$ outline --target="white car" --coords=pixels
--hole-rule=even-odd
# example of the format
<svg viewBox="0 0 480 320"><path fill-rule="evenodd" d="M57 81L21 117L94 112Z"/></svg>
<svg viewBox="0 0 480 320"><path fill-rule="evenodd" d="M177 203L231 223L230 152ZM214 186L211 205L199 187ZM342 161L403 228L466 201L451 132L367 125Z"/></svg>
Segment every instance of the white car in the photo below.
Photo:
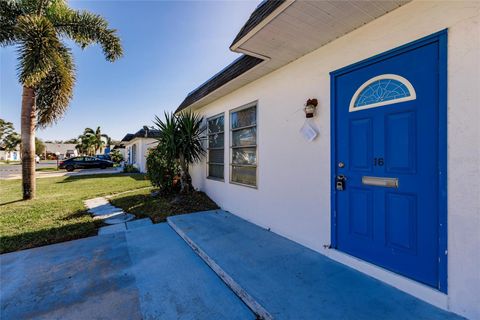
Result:
<svg viewBox="0 0 480 320"><path fill-rule="evenodd" d="M35 155L35 162L38 163L40 162L40 157L37 155Z"/></svg>

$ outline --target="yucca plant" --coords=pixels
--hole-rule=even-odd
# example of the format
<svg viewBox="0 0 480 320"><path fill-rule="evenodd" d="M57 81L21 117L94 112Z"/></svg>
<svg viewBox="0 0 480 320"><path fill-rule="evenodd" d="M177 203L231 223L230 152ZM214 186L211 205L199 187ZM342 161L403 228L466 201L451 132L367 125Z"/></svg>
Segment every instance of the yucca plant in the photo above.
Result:
<svg viewBox="0 0 480 320"><path fill-rule="evenodd" d="M154 122L159 131L159 135L158 139L159 143L157 147L161 152L162 156L166 157L167 162L175 161L180 169L181 183L181 193L189 193L192 189L191 177L189 173L189 166L200 161L206 152L203 146L203 142L204 138L203 134L206 128L203 124L203 117L191 112L183 112L177 115L165 112L164 116L165 120L161 120L157 115Z"/></svg>
<svg viewBox="0 0 480 320"><path fill-rule="evenodd" d="M116 34L116 30L109 28L108 23L105 19L98 15L84 11L79 11L69 8L65 0L0 0L0 46L16 46L18 54L18 68L19 80L23 87L21 118L22 160L23 198L30 199L34 197L36 188L35 177L35 127L45 127L55 122L64 114L72 97L75 80L75 68L71 51L63 41L67 39L71 39L82 48L96 43L102 47L105 57L109 61L114 61L123 55L120 38Z"/></svg>

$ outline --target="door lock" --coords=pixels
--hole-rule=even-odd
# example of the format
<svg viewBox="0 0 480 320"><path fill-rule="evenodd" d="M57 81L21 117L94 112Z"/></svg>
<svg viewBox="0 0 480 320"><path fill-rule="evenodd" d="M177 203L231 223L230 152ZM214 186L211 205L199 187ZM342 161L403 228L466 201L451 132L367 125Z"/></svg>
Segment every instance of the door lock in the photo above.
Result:
<svg viewBox="0 0 480 320"><path fill-rule="evenodd" d="M337 175L336 178L336 190L339 191L344 191L346 186L346 182L347 178L343 175Z"/></svg>

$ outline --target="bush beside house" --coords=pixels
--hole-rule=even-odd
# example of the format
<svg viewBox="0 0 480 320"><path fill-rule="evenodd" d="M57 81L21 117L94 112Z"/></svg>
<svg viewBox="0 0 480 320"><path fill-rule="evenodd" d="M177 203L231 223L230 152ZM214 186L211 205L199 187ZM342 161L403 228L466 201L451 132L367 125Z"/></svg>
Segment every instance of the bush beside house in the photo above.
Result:
<svg viewBox="0 0 480 320"><path fill-rule="evenodd" d="M158 130L158 145L153 149L151 149L147 157L147 165L148 169L147 173L154 186L159 188L161 192L169 194L175 192L187 193L191 192L193 188L189 171L189 166L200 161L205 156L205 150L203 146L203 134L205 130L203 123L203 118L191 112L183 112L178 114L170 113L164 113L164 121L157 116L154 122Z"/></svg>

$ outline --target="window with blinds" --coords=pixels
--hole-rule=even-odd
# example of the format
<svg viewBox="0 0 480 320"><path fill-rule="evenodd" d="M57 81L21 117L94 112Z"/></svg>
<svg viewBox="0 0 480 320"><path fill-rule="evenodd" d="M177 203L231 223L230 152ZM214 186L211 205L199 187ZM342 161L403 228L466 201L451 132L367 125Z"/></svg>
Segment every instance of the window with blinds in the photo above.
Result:
<svg viewBox="0 0 480 320"><path fill-rule="evenodd" d="M231 169L230 182L255 187L257 186L257 113L256 115L257 108L256 104L251 104L239 109L234 110L230 112L231 149Z"/></svg>
<svg viewBox="0 0 480 320"><path fill-rule="evenodd" d="M207 134L208 136L208 168L207 177L213 179L224 180L224 116L225 115L222 114L212 117L207 120L208 126Z"/></svg>

